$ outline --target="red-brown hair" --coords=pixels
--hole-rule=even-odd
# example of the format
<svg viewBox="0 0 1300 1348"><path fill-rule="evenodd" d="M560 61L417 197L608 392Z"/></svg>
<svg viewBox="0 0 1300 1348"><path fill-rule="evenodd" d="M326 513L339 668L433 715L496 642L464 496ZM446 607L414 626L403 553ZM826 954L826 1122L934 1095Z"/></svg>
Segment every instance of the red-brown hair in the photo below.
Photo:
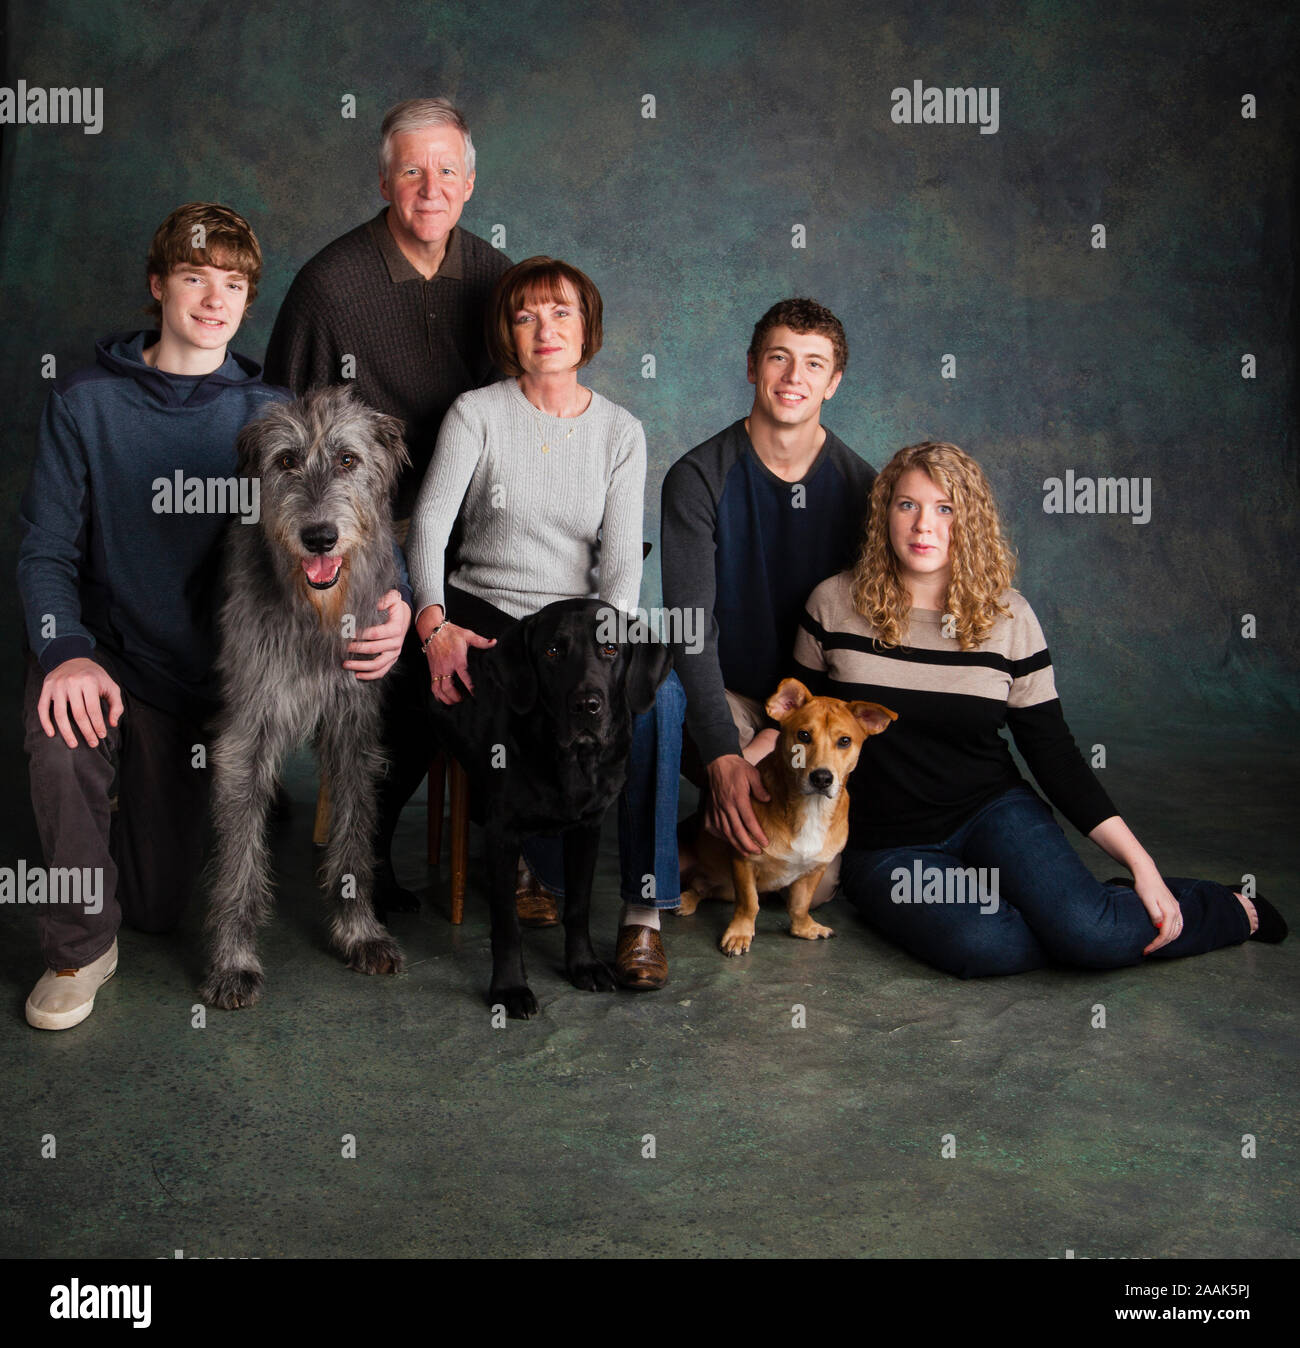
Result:
<svg viewBox="0 0 1300 1348"><path fill-rule="evenodd" d="M517 377L524 373L516 354L514 335L514 317L520 310L537 301L561 303L570 288L576 296L584 321L584 347L578 368L588 363L600 349L603 338L603 304L597 287L585 273L565 262L540 255L523 260L499 277L489 303L485 327L488 350L495 365L506 374Z"/></svg>
<svg viewBox="0 0 1300 1348"><path fill-rule="evenodd" d="M233 209L214 203L190 202L174 210L157 229L150 246L146 267L147 278L158 276L164 283L177 266L208 266L242 273L248 281L247 306L255 299L263 263L260 245L249 223ZM153 299L147 309L156 316L162 313L161 303Z"/></svg>

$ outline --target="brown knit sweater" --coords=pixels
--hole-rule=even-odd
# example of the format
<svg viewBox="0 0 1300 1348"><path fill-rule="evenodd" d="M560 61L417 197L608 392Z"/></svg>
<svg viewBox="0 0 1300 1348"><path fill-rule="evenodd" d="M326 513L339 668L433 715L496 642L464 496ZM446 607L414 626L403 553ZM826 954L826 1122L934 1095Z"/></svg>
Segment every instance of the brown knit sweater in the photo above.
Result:
<svg viewBox="0 0 1300 1348"><path fill-rule="evenodd" d="M386 208L373 219L328 244L302 267L289 289L276 320L266 354L264 381L301 394L313 386L351 382L359 396L375 409L402 418L412 464L399 483L394 515L400 519L410 516L445 414L459 394L498 379L484 342L484 311L495 281L511 264L508 258L479 237L457 226L452 232L442 264L433 278L425 280L400 251L386 223Z"/></svg>

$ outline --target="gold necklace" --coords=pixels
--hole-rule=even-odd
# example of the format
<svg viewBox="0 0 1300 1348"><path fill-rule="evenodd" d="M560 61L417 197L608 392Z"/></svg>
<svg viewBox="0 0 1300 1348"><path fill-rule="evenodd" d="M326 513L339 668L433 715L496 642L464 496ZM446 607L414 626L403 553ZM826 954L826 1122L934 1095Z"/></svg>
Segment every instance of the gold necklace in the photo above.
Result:
<svg viewBox="0 0 1300 1348"><path fill-rule="evenodd" d="M544 426L540 419L541 411L530 403L529 403L539 424L543 431L543 442L541 446L541 452L544 454L551 452L551 447L548 442L547 434ZM572 426L567 432L560 442L561 445L566 442L573 435L577 428L576 426ZM581 412L575 415L580 416ZM583 409L585 412L586 408ZM590 399L588 403L589 406Z"/></svg>
<svg viewBox="0 0 1300 1348"><path fill-rule="evenodd" d="M551 448L544 435L544 439L541 447L541 451L544 455L550 452ZM562 444L569 439L577 428L573 426L566 434L560 442Z"/></svg>

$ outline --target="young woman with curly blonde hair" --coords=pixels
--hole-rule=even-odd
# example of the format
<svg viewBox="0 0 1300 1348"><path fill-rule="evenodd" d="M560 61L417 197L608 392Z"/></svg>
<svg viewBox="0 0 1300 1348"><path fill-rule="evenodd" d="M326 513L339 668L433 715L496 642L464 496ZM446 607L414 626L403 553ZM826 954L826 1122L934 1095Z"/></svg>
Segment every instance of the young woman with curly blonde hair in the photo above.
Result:
<svg viewBox="0 0 1300 1348"><path fill-rule="evenodd" d="M899 718L865 747L851 784L850 833L839 876L843 891L873 927L924 961L961 977L1020 972L1053 963L1099 968L1137 964L1145 954L1176 958L1254 939L1280 942L1288 929L1273 905L1213 882L1161 876L1081 756L1062 714L1046 643L1031 606L1011 585L1015 565L988 481L975 461L953 444L926 442L899 450L874 483L868 530L857 566L821 584L810 597L794 650L801 675L817 693L885 704ZM1021 776L999 731L1004 724L1051 804L1109 855L1130 869L1133 880L1096 881L1075 853L1047 805Z"/></svg>

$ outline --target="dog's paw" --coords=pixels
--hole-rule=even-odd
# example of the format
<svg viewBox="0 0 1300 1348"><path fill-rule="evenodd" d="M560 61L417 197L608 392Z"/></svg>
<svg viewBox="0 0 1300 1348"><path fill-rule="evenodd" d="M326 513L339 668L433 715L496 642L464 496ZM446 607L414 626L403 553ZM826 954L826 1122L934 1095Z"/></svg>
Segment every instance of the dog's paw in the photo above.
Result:
<svg viewBox="0 0 1300 1348"><path fill-rule="evenodd" d="M799 938L811 940L831 938L835 935L834 930L809 918L805 918L802 922L791 923L791 935Z"/></svg>
<svg viewBox="0 0 1300 1348"><path fill-rule="evenodd" d="M211 970L201 988L201 994L207 1003L220 1009L229 1010L251 1007L261 998L264 985L263 975L258 971L246 969Z"/></svg>
<svg viewBox="0 0 1300 1348"><path fill-rule="evenodd" d="M528 1019L539 1012L537 1001L529 988L524 985L504 988L492 988L489 993L489 1002L493 1007L503 1005L509 1019Z"/></svg>
<svg viewBox="0 0 1300 1348"><path fill-rule="evenodd" d="M679 916L684 917L694 915L702 896L692 890L688 890L681 893L678 907L668 910Z"/></svg>
<svg viewBox="0 0 1300 1348"><path fill-rule="evenodd" d="M403 966L403 955L393 938L386 936L362 942L351 950L347 962L349 968L360 973L372 975L401 973Z"/></svg>
<svg viewBox="0 0 1300 1348"><path fill-rule="evenodd" d="M602 962L594 958L574 962L566 966L566 974L573 986L581 990L596 991L614 991L617 986L617 979L611 970Z"/></svg>
<svg viewBox="0 0 1300 1348"><path fill-rule="evenodd" d="M732 925L727 928L720 941L720 948L725 955L732 957L748 953L754 937L754 929L750 927Z"/></svg>

